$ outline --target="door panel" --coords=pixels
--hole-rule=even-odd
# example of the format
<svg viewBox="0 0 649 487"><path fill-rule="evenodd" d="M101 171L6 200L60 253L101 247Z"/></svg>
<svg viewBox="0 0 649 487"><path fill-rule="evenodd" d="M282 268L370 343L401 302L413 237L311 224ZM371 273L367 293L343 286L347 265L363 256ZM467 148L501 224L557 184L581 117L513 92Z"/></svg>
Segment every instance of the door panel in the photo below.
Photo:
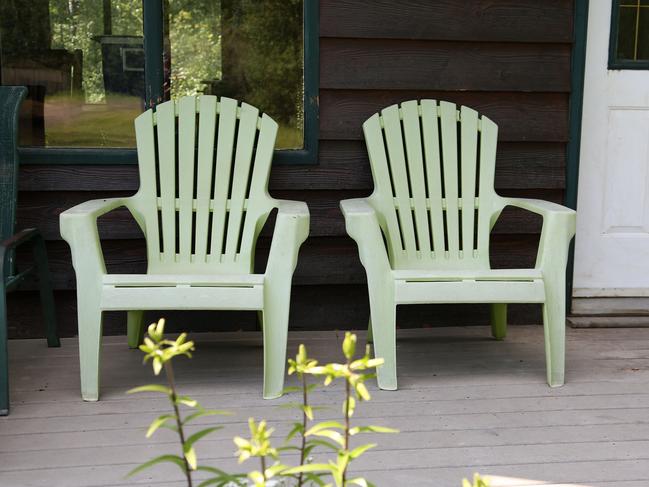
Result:
<svg viewBox="0 0 649 487"><path fill-rule="evenodd" d="M649 292L649 71L640 69L626 70L608 70L608 57L612 2L590 2L586 62L579 183L578 215L573 296L577 298L647 296Z"/></svg>

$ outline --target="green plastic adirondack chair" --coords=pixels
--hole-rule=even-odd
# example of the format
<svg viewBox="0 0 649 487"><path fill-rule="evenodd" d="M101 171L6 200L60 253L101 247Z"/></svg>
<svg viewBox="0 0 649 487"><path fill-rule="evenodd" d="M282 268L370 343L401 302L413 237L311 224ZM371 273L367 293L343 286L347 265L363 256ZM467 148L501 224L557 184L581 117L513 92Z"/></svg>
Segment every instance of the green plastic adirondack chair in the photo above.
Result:
<svg viewBox="0 0 649 487"><path fill-rule="evenodd" d="M370 302L370 332L373 336L376 356L384 358L386 364L377 371L379 388L393 390L397 388L395 339L396 305L434 303L491 303L491 323L493 336L498 339L506 337L507 303L543 303L547 381L552 387L564 384L565 332L565 274L569 244L575 232L575 211L556 204L539 200L502 197L494 191L497 127L492 121L469 108L435 100L413 100L390 106L369 118L363 126L375 188L368 198L341 201L348 234L357 242L361 261L366 269ZM489 238L491 229L505 206L515 206L543 216L543 225L536 264L533 269L490 269Z"/></svg>
<svg viewBox="0 0 649 487"><path fill-rule="evenodd" d="M261 310L264 342L264 398L280 397L283 388L291 283L300 245L308 236L309 214L305 203L272 199L268 194L267 187L277 130L276 122L250 105L231 99L203 96L182 98L177 102L166 102L141 114L135 121L140 181L139 191L132 197L88 201L61 214L61 234L71 247L77 283L79 340L82 397L89 402L99 398L99 366L103 311L127 310L129 345L137 346L143 334L143 310L216 310ZM99 216L121 206L128 208L146 236L148 267L146 275L106 274L96 224ZM253 274L254 252L257 238L269 214L275 207L278 212L265 274Z"/></svg>
<svg viewBox="0 0 649 487"><path fill-rule="evenodd" d="M7 322L6 293L14 289L31 274L35 275L38 279L43 317L45 325L48 347L59 347L59 340L57 335L54 302L44 240L36 228L26 229L15 233L15 225L19 161L17 151L18 117L20 105L27 92L26 87L10 86L0 86L0 415L6 415L9 411L8 364L7 343ZM35 264L20 271L16 269L14 258L15 248L30 244Z"/></svg>

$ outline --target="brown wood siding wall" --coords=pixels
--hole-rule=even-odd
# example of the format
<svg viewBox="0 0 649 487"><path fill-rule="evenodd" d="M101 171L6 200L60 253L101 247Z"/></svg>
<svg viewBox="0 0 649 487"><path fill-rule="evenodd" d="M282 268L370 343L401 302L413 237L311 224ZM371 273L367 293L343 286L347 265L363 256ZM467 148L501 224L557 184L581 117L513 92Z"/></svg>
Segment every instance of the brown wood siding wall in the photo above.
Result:
<svg viewBox="0 0 649 487"><path fill-rule="evenodd" d="M471 106L493 119L501 127L495 185L501 194L543 198L562 203L564 197L573 9L573 0L440 0L433 2L426 0L320 0L320 147L318 166L275 166L272 171L270 190L273 196L307 201L311 211L311 236L303 248L295 276L291 318L291 329L359 328L367 324L368 308L364 273L354 244L346 235L338 203L340 199L370 195L372 182L360 126L369 115L390 104L414 98L437 98ZM72 335L76 331L75 286L69 250L58 234L58 216L61 211L85 200L133 193L139 184L135 166L49 166L24 166L21 171L18 221L20 227L39 226L47 239L63 335ZM533 215L515 211L505 211L492 236L492 264L496 267L533 265L541 222ZM126 211L117 211L101 219L100 231L108 269L114 272L136 272L145 270L145 253L141 232ZM411 307L399 311L400 326L486 323L486 306L463 306ZM34 291L15 292L10 299L10 332L12 336L36 336L40 319ZM186 329L226 329L255 327L253 314L174 314L174 322ZM509 319L515 323L540 323L537 306L513 306ZM125 333L124 314L114 313L106 318L105 333ZM259 267L263 267L271 229L267 228L259 244Z"/></svg>

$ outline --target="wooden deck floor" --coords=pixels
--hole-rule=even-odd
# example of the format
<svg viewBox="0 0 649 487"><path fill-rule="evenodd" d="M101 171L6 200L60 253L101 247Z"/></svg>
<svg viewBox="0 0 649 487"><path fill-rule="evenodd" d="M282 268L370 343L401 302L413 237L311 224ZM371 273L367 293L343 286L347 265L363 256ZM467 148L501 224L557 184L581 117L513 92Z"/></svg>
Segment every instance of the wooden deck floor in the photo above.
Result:
<svg viewBox="0 0 649 487"><path fill-rule="evenodd" d="M402 431L399 435L378 437L379 447L368 453L355 470L381 486L459 486L462 478L476 471L492 476L492 486L559 485L629 487L649 487L649 329L568 330L567 385L553 390L545 385L542 327L512 327L506 342L493 341L483 327L400 331L398 345L400 391L378 391L372 383L373 402L360 405L355 421L396 427ZM125 389L152 381L148 367L141 366L141 353L127 349L124 336L104 340L101 402L84 404L79 398L77 340L65 338L61 349L47 349L44 340L10 341L12 408L10 417L0 418L0 487L51 486L183 485L177 469L164 467L126 481L123 476L137 464L164 452L176 452L175 438L165 431L148 441L143 436L149 421L167 408L166 402L151 395L126 396ZM199 399L204 406L231 410L235 415L216 419L226 427L198 445L201 462L236 469L231 436L246 433L248 416L265 417L283 434L296 414L278 406L297 397L268 401L260 399L262 347L259 334L254 333L196 334L197 350L194 360L181 360L176 367L182 391ZM291 333L290 352L303 341L320 361L339 360L340 333ZM339 388L316 393L316 401L334 406L319 416L332 418L338 415Z"/></svg>

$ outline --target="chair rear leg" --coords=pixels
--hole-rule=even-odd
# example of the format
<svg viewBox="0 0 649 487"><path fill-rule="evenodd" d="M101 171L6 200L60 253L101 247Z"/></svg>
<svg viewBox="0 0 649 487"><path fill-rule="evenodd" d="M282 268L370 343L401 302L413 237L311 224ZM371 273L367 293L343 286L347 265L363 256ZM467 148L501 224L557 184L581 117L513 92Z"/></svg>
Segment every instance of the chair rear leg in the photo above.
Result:
<svg viewBox="0 0 649 487"><path fill-rule="evenodd" d="M0 274L0 363L0 416L8 415L9 411L9 388L8 367L7 320L6 297L6 290L4 284L4 277Z"/></svg>
<svg viewBox="0 0 649 487"><path fill-rule="evenodd" d="M100 360L103 318L103 314L96 302L86 296L80 295L78 298L78 324L79 344L81 387L82 396L84 401L97 401L99 398L100 376Z"/></svg>
<svg viewBox="0 0 649 487"><path fill-rule="evenodd" d="M38 275L39 288L43 319L45 324L45 330L48 347L59 347L60 343L57 330L55 307L52 287L45 244L44 240L40 234L35 239L33 245L33 253Z"/></svg>
<svg viewBox="0 0 649 487"><path fill-rule="evenodd" d="M255 325L256 327L255 331L262 331L263 329L263 311L259 310L256 314L256 323Z"/></svg>
<svg viewBox="0 0 649 487"><path fill-rule="evenodd" d="M134 349L139 347L143 340L144 332L144 311L140 310L127 311L127 336L129 348Z"/></svg>
<svg viewBox="0 0 649 487"><path fill-rule="evenodd" d="M566 332L565 311L565 294L563 291L563 286L558 285L554 286L550 286L546 285L546 301L543 307L546 364L547 378L548 383L552 388L564 385L565 367L565 336Z"/></svg>
<svg viewBox="0 0 649 487"><path fill-rule="evenodd" d="M384 364L377 369L377 380L379 388L385 390L397 390L396 361L396 306L394 302L390 297L377 295L375 300L370 297L371 319L371 323L375 357L384 359Z"/></svg>
<svg viewBox="0 0 649 487"><path fill-rule="evenodd" d="M507 329L507 303L492 303L490 306L490 319L492 336L498 340L502 340L506 337Z"/></svg>
<svg viewBox="0 0 649 487"><path fill-rule="evenodd" d="M288 325L290 295L289 298L268 300L263 311L263 324L262 328L264 344L263 350L264 358L264 372L263 399L279 398L283 393L286 356Z"/></svg>

